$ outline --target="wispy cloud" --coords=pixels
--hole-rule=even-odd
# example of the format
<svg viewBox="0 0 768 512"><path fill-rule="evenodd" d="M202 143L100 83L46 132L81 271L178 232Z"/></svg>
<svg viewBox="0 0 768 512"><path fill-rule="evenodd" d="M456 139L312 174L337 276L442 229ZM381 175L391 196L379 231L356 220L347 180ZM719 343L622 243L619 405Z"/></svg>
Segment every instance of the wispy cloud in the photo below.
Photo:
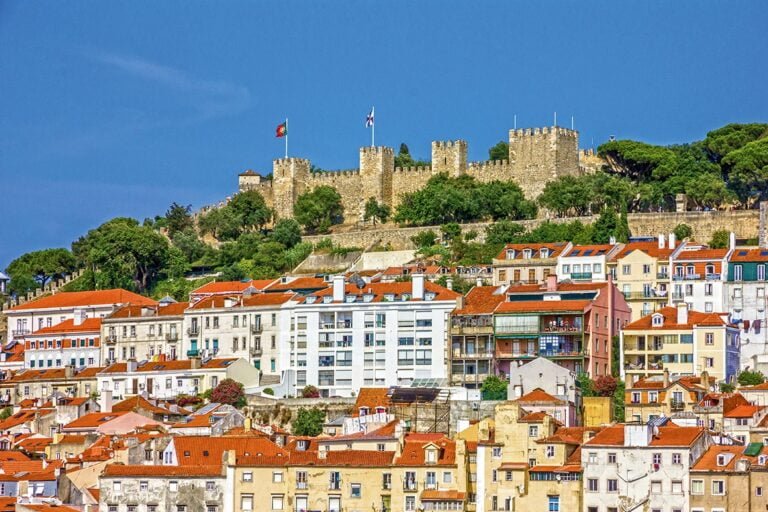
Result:
<svg viewBox="0 0 768 512"><path fill-rule="evenodd" d="M193 76L186 71L133 56L122 55L104 52L90 53L90 57L96 61L138 78L164 86L173 91L186 96L195 109L196 115L192 118L184 121L200 121L222 116L236 114L245 110L251 106L252 98L248 88L239 84L218 80L209 80Z"/></svg>

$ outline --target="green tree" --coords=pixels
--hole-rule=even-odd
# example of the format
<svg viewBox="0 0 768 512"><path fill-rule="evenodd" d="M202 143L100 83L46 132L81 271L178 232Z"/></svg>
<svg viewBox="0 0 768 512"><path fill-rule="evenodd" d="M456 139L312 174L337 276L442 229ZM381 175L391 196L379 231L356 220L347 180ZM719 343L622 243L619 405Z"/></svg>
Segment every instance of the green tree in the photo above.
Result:
<svg viewBox="0 0 768 512"><path fill-rule="evenodd" d="M719 162L727 155L733 151L737 150L754 141L768 136L768 124L762 124L754 123L752 124L729 124L718 129L708 132L704 141L704 145L712 159Z"/></svg>
<svg viewBox="0 0 768 512"><path fill-rule="evenodd" d="M73 252L78 259L94 270L96 283L99 288L109 288L122 287L144 292L168 262L169 254L169 246L165 237L148 227L140 226L135 219L125 218L115 218L88 232L86 236L82 237L73 243Z"/></svg>
<svg viewBox="0 0 768 512"><path fill-rule="evenodd" d="M593 230L592 239L594 243L601 244L607 244L612 236L613 238L617 232L620 221L619 217L613 209L605 209L600 215L593 225Z"/></svg>
<svg viewBox="0 0 768 512"><path fill-rule="evenodd" d="M188 263L194 262L203 257L206 251L206 246L199 238L194 228L188 228L182 231L177 231L172 237L172 242L173 246L180 250Z"/></svg>
<svg viewBox="0 0 768 512"><path fill-rule="evenodd" d="M198 226L202 234L209 234L219 240L232 240L237 239L241 232L241 225L240 221L235 213L232 209L226 207L214 208L203 214L199 217Z"/></svg>
<svg viewBox="0 0 768 512"><path fill-rule="evenodd" d="M0 421L4 420L11 416L13 413L13 408L11 407L4 407L0 412Z"/></svg>
<svg viewBox="0 0 768 512"><path fill-rule="evenodd" d="M587 397L598 396L594 388L594 384L593 382L587 373L580 373L577 377L577 384L580 388L582 397Z"/></svg>
<svg viewBox="0 0 768 512"><path fill-rule="evenodd" d="M690 239L693 235L693 231L691 227L687 224L681 223L676 226L673 230L673 234L674 234L677 240L682 241L685 239Z"/></svg>
<svg viewBox="0 0 768 512"><path fill-rule="evenodd" d="M77 269L76 257L68 250L63 248L55 248L29 252L17 258L10 263L7 269L7 274L11 279L9 291L17 293L25 293L27 289L44 288L52 279L59 278Z"/></svg>
<svg viewBox="0 0 768 512"><path fill-rule="evenodd" d="M182 206L177 203L173 202L165 214L165 225L168 231L168 236L172 238L176 233L185 231L194 228L194 222L191 213L191 205Z"/></svg>
<svg viewBox="0 0 768 512"><path fill-rule="evenodd" d="M712 235L712 237L708 244L710 247L715 249L728 248L730 243L730 232L727 230L716 230Z"/></svg>
<svg viewBox="0 0 768 512"><path fill-rule="evenodd" d="M749 143L740 148L730 152L722 160L723 169L728 178L729 186L735 193L742 205L749 207L760 201L768 199L768 138L764 138Z"/></svg>
<svg viewBox="0 0 768 512"><path fill-rule="evenodd" d="M720 390L720 392L725 393L733 393L736 389L734 384L726 382L721 382L719 386Z"/></svg>
<svg viewBox="0 0 768 512"><path fill-rule="evenodd" d="M370 197L365 205L364 212L364 221L368 222L370 219L375 227L377 220L385 224L391 213L391 210L389 206L383 203L379 203L374 197Z"/></svg>
<svg viewBox="0 0 768 512"><path fill-rule="evenodd" d="M521 236L526 232L525 228L520 224L505 220L503 220L490 225L486 229L486 244L500 245L517 242Z"/></svg>
<svg viewBox="0 0 768 512"><path fill-rule="evenodd" d="M412 167L416 167L420 166L424 167L428 167L431 165L429 161L419 160L414 159L411 155L408 147L405 143L401 143L398 154L394 157L394 166L403 168Z"/></svg>
<svg viewBox="0 0 768 512"><path fill-rule="evenodd" d="M461 233L461 227L458 223L452 222L454 223L448 223L441 226L441 237L443 241L451 241L460 237Z"/></svg>
<svg viewBox="0 0 768 512"><path fill-rule="evenodd" d="M411 237L411 242L413 242L417 249L433 246L436 242L437 238L437 234L432 230L428 230L417 233Z"/></svg>
<svg viewBox="0 0 768 512"><path fill-rule="evenodd" d="M292 434L299 436L316 436L322 433L323 425L325 421L325 413L320 409L316 407L309 409L301 408L298 412L296 419L292 423Z"/></svg>
<svg viewBox="0 0 768 512"><path fill-rule="evenodd" d="M547 183L537 200L541 206L555 212L557 216L583 216L590 213L593 199L590 180L589 176L576 177L572 176L563 176Z"/></svg>
<svg viewBox="0 0 768 512"><path fill-rule="evenodd" d="M509 160L509 146L508 142L500 141L495 145L489 148L489 160L493 161L502 160Z"/></svg>
<svg viewBox="0 0 768 512"><path fill-rule="evenodd" d="M507 400L507 390L508 382L496 375L489 375L483 382L481 386L481 395L483 400Z"/></svg>
<svg viewBox="0 0 768 512"><path fill-rule="evenodd" d="M618 380L612 399L612 403L614 411L614 420L618 422L625 422L625 390L626 386L624 381Z"/></svg>
<svg viewBox="0 0 768 512"><path fill-rule="evenodd" d="M301 242L301 228L298 222L294 219L280 219L275 225L271 236L274 241L282 244L289 249Z"/></svg>
<svg viewBox="0 0 768 512"><path fill-rule="evenodd" d="M306 385L301 392L301 398L320 398L320 392L318 388L314 386L310 385Z"/></svg>
<svg viewBox="0 0 768 512"><path fill-rule="evenodd" d="M252 190L236 193L224 208L230 209L239 222L243 230L248 231L256 229L260 229L271 220L273 212L267 207L263 197L258 191Z"/></svg>
<svg viewBox="0 0 768 512"><path fill-rule="evenodd" d="M327 232L332 225L341 223L343 219L343 213L344 209L341 201L341 197L334 188L326 185L321 185L299 196L294 206L294 217L308 232L315 233L322 233Z"/></svg>
<svg viewBox="0 0 768 512"><path fill-rule="evenodd" d="M766 379L762 372L758 371L742 370L738 375L737 380L740 386L755 386L764 383Z"/></svg>
<svg viewBox="0 0 768 512"><path fill-rule="evenodd" d="M247 404L243 384L230 378L228 378L223 380L212 390L210 398L211 402L232 405L238 408L241 408Z"/></svg>

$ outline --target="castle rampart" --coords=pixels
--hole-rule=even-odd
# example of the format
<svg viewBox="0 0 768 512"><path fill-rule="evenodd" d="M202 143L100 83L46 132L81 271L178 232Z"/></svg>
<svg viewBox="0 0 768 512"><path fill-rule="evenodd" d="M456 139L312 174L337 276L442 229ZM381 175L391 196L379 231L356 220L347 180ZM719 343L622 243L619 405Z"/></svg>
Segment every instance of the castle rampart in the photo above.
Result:
<svg viewBox="0 0 768 512"><path fill-rule="evenodd" d="M434 141L431 145L431 166L404 168L394 168L394 148L380 146L359 148L360 164L357 170L312 173L309 160L298 158L276 159L273 163L273 180L266 180L253 171L246 171L239 176L239 190L257 190L263 195L268 205L274 208L278 218L292 217L294 204L299 195L320 185L333 186L341 196L345 211L345 222L353 223L362 219L365 202L371 197L394 208L400 204L402 195L420 190L432 176L441 172L453 177L469 175L482 182L498 181L514 181L521 187L527 198L534 199L540 194L546 183L561 176L592 172L600 166L598 157L580 153L578 147L578 132L562 127L540 127L509 130L509 158L502 161L467 162L468 143L464 140Z"/></svg>

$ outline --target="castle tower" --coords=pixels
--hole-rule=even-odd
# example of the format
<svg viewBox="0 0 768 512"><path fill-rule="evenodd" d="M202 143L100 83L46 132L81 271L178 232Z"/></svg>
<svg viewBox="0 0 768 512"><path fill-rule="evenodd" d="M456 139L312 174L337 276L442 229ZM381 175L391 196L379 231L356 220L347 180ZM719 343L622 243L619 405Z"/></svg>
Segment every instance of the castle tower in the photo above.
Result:
<svg viewBox="0 0 768 512"><path fill-rule="evenodd" d="M273 161L273 183L274 207L277 218L289 218L293 216L293 208L296 201L299 196L306 191L310 176L310 161L306 159L295 158L291 158L277 159Z"/></svg>
<svg viewBox="0 0 768 512"><path fill-rule="evenodd" d="M436 141L432 142L432 173L448 173L450 176L455 177L465 174L467 169L467 142L463 140L458 140L454 141Z"/></svg>
<svg viewBox="0 0 768 512"><path fill-rule="evenodd" d="M562 176L579 174L578 131L557 127L545 127L541 128L509 130L509 162L512 178L523 190L527 199L535 199L542 191L546 183Z"/></svg>
<svg viewBox="0 0 768 512"><path fill-rule="evenodd" d="M360 194L363 202L367 201L369 197L374 197L377 201L392 206L392 179L394 168L394 152L393 148L380 146L378 147L364 147L360 148L359 159L360 181Z"/></svg>
<svg viewBox="0 0 768 512"><path fill-rule="evenodd" d="M261 175L250 169L238 175L238 191L243 192L249 190L258 189L261 183Z"/></svg>

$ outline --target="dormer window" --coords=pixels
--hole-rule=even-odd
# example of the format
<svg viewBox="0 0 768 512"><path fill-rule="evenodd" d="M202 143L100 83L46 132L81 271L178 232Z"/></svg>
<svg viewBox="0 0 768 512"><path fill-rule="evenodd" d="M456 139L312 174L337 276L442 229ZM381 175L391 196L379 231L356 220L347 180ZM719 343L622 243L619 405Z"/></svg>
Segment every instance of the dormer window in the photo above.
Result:
<svg viewBox="0 0 768 512"><path fill-rule="evenodd" d="M387 301L394 301L395 297L396 296L392 293L386 293L384 296L384 300Z"/></svg>
<svg viewBox="0 0 768 512"><path fill-rule="evenodd" d="M658 327L663 325L663 315L659 314L654 314L652 317L652 326Z"/></svg>
<svg viewBox="0 0 768 512"><path fill-rule="evenodd" d="M297 441L297 450L300 451L306 451L309 447L309 441L307 440L301 440Z"/></svg>
<svg viewBox="0 0 768 512"><path fill-rule="evenodd" d="M540 249L540 257L543 258L548 258L549 256L549 249L547 248L544 248Z"/></svg>
<svg viewBox="0 0 768 512"><path fill-rule="evenodd" d="M435 299L436 295L436 294L432 292L428 292L426 293L425 294L425 300L428 301L432 301Z"/></svg>
<svg viewBox="0 0 768 512"><path fill-rule="evenodd" d="M373 300L374 296L374 295L369 293L363 295L363 301L366 302L370 302Z"/></svg>
<svg viewBox="0 0 768 512"><path fill-rule="evenodd" d="M708 274L710 275L715 273L715 269L714 265L707 265L706 268L706 274Z"/></svg>
<svg viewBox="0 0 768 512"><path fill-rule="evenodd" d="M333 299L334 298L330 295L326 295L324 296L323 297L323 303L331 303Z"/></svg>
<svg viewBox="0 0 768 512"><path fill-rule="evenodd" d="M688 265L686 268L686 275L690 276L694 275L694 270L695 270L693 265Z"/></svg>
<svg viewBox="0 0 768 512"><path fill-rule="evenodd" d="M354 303L356 300L356 296L350 294L345 297L345 302L348 303Z"/></svg>
<svg viewBox="0 0 768 512"><path fill-rule="evenodd" d="M401 295L401 301L409 301L411 298L411 294L405 293Z"/></svg>
<svg viewBox="0 0 768 512"><path fill-rule="evenodd" d="M516 251L513 249L508 249L506 252L506 259L514 259L516 254Z"/></svg>
<svg viewBox="0 0 768 512"><path fill-rule="evenodd" d="M386 408L382 406L378 406L375 408L375 412L378 414L382 414L386 413Z"/></svg>
<svg viewBox="0 0 768 512"><path fill-rule="evenodd" d="M523 259L531 259L533 250L529 249L524 249L523 252Z"/></svg>
<svg viewBox="0 0 768 512"><path fill-rule="evenodd" d="M306 303L309 304L314 304L316 301L317 297L315 296L308 296L306 299Z"/></svg>
<svg viewBox="0 0 768 512"><path fill-rule="evenodd" d="M761 465L766 465L766 464L768 461L768 455L759 455L758 458L758 464Z"/></svg>
<svg viewBox="0 0 768 512"><path fill-rule="evenodd" d="M367 416L369 413L369 408L367 407L360 407L359 410L359 416Z"/></svg>
<svg viewBox="0 0 768 512"><path fill-rule="evenodd" d="M430 447L425 449L425 463L428 464L436 464L437 462L437 449L433 447Z"/></svg>
<svg viewBox="0 0 768 512"><path fill-rule="evenodd" d="M726 466L727 464L727 459L725 455L721 454L717 456L717 465L720 466Z"/></svg>

